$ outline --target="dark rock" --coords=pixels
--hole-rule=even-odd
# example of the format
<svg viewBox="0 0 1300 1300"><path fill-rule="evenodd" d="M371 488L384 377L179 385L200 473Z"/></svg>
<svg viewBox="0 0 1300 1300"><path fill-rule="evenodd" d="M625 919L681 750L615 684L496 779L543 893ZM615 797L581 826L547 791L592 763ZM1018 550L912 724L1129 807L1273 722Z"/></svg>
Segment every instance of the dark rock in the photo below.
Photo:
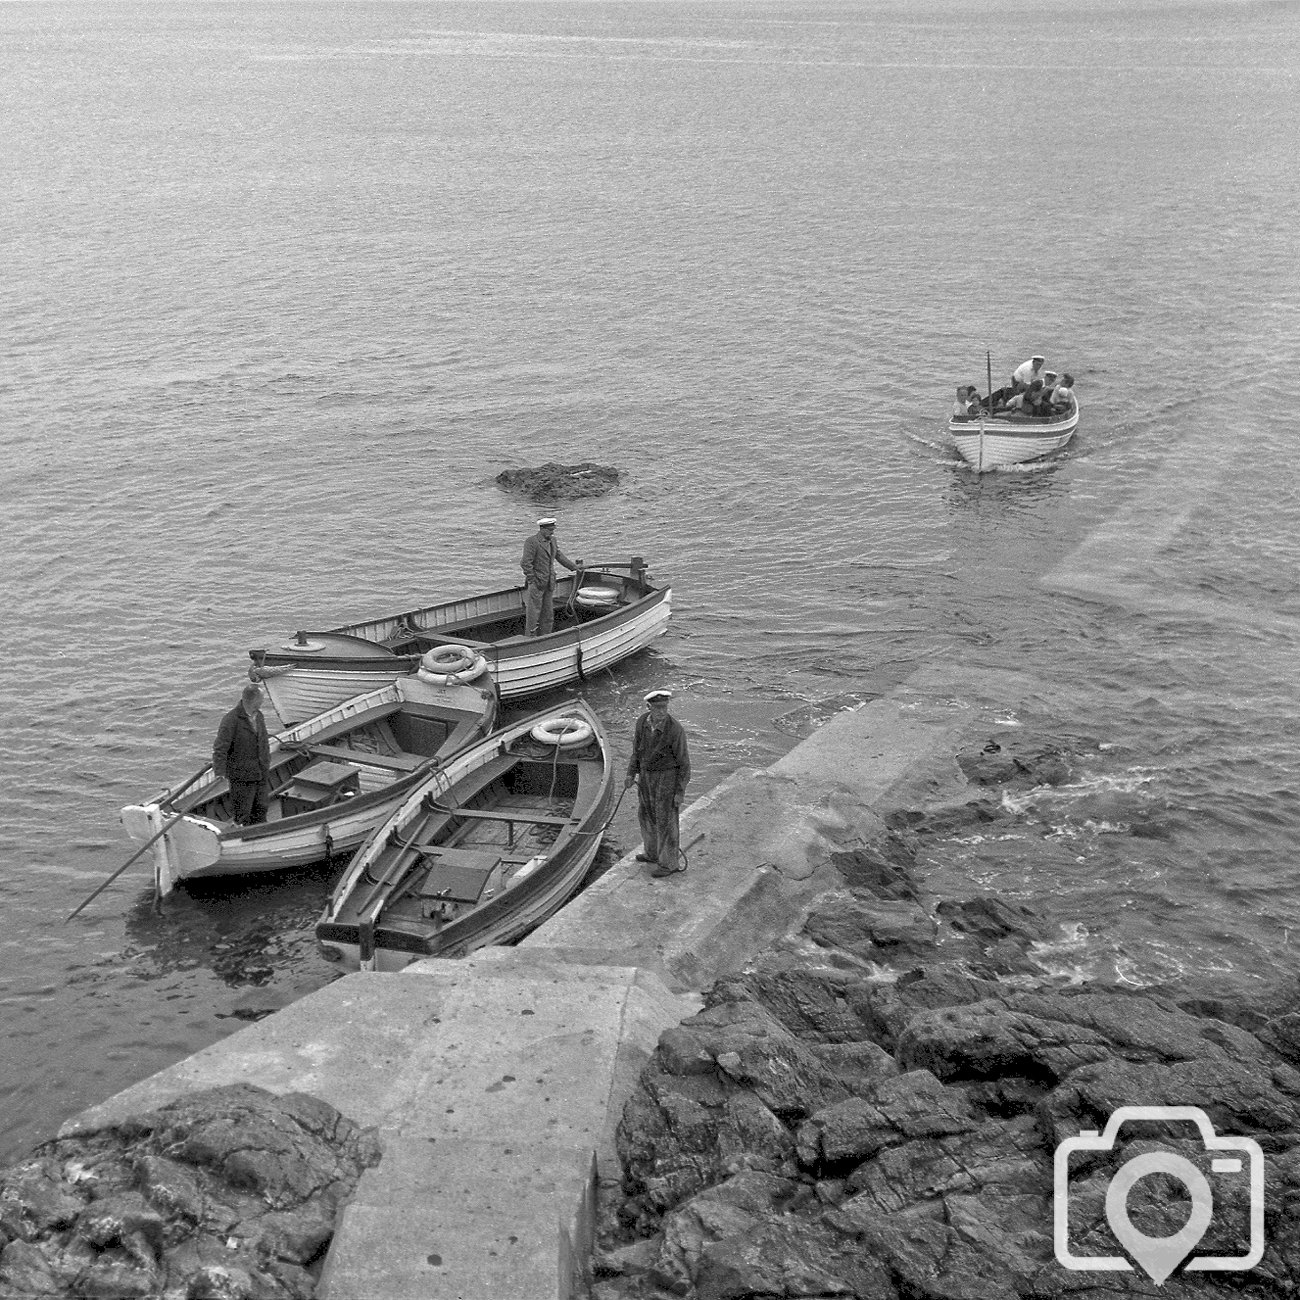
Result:
<svg viewBox="0 0 1300 1300"><path fill-rule="evenodd" d="M60 1163L46 1157L24 1162L5 1172L0 1187L0 1228L10 1238L28 1241L73 1224L82 1211L84 1203L65 1183Z"/></svg>
<svg viewBox="0 0 1300 1300"><path fill-rule="evenodd" d="M693 1293L697 1300L753 1300L759 1297L807 1297L828 1300L832 1297L861 1297L873 1300L895 1300L899 1295L887 1268L860 1250L854 1236L836 1231L830 1224L816 1220L783 1220L767 1221L740 1234L712 1243L702 1250Z"/></svg>
<svg viewBox="0 0 1300 1300"><path fill-rule="evenodd" d="M524 468L503 471L497 475L496 482L506 490L521 495L534 502L564 501L604 495L619 484L620 474L616 468L589 462L567 465L549 462L536 468Z"/></svg>
<svg viewBox="0 0 1300 1300"><path fill-rule="evenodd" d="M921 907L912 902L876 899L859 891L851 891L846 895L827 895L812 908L804 925L804 932L820 946L850 952L857 956L882 963L909 962L920 956L932 955L937 926Z"/></svg>
<svg viewBox="0 0 1300 1300"><path fill-rule="evenodd" d="M832 1176L890 1146L902 1144L914 1138L944 1135L974 1130L979 1124L964 1093L944 1087L929 1071L918 1071L888 1079L875 1088L868 1098L856 1097L818 1111L797 1130L797 1153L802 1165L819 1177Z"/></svg>
<svg viewBox="0 0 1300 1300"><path fill-rule="evenodd" d="M852 1095L867 1095L880 1081L899 1074L899 1066L890 1054L873 1041L844 1043L815 1043L807 1045L827 1071L838 1080Z"/></svg>
<svg viewBox="0 0 1300 1300"><path fill-rule="evenodd" d="M970 935L986 943L996 943L1004 939L1013 938L1029 943L1045 941L1058 933L1060 927L1034 908L1023 904L1010 904L992 896L980 896L960 901L944 900L937 905L935 914L961 933Z"/></svg>
<svg viewBox="0 0 1300 1300"><path fill-rule="evenodd" d="M1069 779L1069 768L1062 749L1054 745L1007 739L1000 743L992 742L977 750L964 751L955 757L958 765L970 783L984 786L996 786L1023 790L1037 786L1062 784Z"/></svg>
<svg viewBox="0 0 1300 1300"><path fill-rule="evenodd" d="M1267 1021L1255 1030L1257 1038L1293 1066L1300 1066L1300 1013L1293 1012Z"/></svg>
<svg viewBox="0 0 1300 1300"><path fill-rule="evenodd" d="M745 1171L699 1193L665 1217L656 1252L648 1262L647 1270L656 1283L681 1291L693 1285L703 1251L712 1242L746 1233L771 1216L784 1213L798 1192L800 1184L758 1171Z"/></svg>
<svg viewBox="0 0 1300 1300"><path fill-rule="evenodd" d="M112 1300L158 1295L259 1300L308 1300L315 1282L305 1265L318 1259L331 1238L336 1214L365 1168L379 1160L377 1140L319 1100L296 1094L281 1097L247 1085L196 1092L158 1110L132 1116L120 1123L44 1144L34 1160L0 1174L0 1201L11 1240L0 1254L0 1298L46 1295Z"/></svg>
<svg viewBox="0 0 1300 1300"><path fill-rule="evenodd" d="M658 1216L700 1191L744 1169L795 1177L794 1142L788 1130L758 1098L723 1078L694 1076L680 1077L662 1074L652 1065L644 1071L636 1089L626 1103L616 1133L617 1148L624 1173L624 1189L637 1200L629 1215L643 1227L654 1224Z"/></svg>
<svg viewBox="0 0 1300 1300"><path fill-rule="evenodd" d="M866 890L880 898L917 900L917 889L912 873L917 858L911 840L892 830L879 847L868 845L849 851L836 852L831 855L831 862L851 888Z"/></svg>
<svg viewBox="0 0 1300 1300"><path fill-rule="evenodd" d="M747 999L716 1003L687 1020L670 1036L671 1054L663 1063L666 1073L672 1063L687 1059L692 1073L699 1072L695 1064L701 1052L713 1060L717 1074L751 1092L773 1113L788 1120L799 1120L818 1107L849 1096L847 1088L823 1065L817 1054L787 1030L759 1003Z"/></svg>
<svg viewBox="0 0 1300 1300"><path fill-rule="evenodd" d="M1258 1058L1238 1061L1219 1055L1206 1058L1170 1062L1132 1062L1108 1059L1072 1072L1067 1081L1044 1099L1038 1111L1058 1141L1086 1129L1096 1129L1120 1106L1134 1104L1134 1097L1151 1106L1190 1105L1203 1108L1216 1130L1256 1138L1266 1150L1291 1146L1300 1130L1300 1079L1289 1066L1271 1066Z"/></svg>
<svg viewBox="0 0 1300 1300"><path fill-rule="evenodd" d="M853 1011L865 1027L866 1036L890 1052L894 1050L899 1035L913 1016L921 1011L965 1005L1001 995L1006 990L995 981L974 977L950 968L936 966L906 972L894 982L864 983L848 991L847 998Z"/></svg>
<svg viewBox="0 0 1300 1300"><path fill-rule="evenodd" d="M837 971L807 969L786 953L766 955L749 970L718 985L709 995L711 1001L748 1000L761 1004L790 1032L806 1042L850 1043L862 1040L864 1025L851 1005L850 996L862 983L861 977Z"/></svg>
<svg viewBox="0 0 1300 1300"><path fill-rule="evenodd" d="M988 798L965 800L959 804L936 805L925 811L910 810L893 813L887 820L890 825L900 829L906 829L917 836L945 837L967 833L974 827L1008 819L1008 815L999 802Z"/></svg>

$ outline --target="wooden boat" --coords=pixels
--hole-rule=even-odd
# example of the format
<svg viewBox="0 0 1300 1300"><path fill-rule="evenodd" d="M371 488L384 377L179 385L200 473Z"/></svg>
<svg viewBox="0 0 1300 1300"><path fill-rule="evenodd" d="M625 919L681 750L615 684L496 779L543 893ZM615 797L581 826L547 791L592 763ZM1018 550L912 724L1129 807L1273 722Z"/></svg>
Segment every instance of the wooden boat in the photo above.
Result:
<svg viewBox="0 0 1300 1300"><path fill-rule="evenodd" d="M1079 420L1078 400L1074 397L1068 410L1048 416L1024 415L1018 412L974 413L964 416L951 416L948 426L959 454L979 471L1037 459L1060 449L1071 440Z"/></svg>
<svg viewBox="0 0 1300 1300"><path fill-rule="evenodd" d="M279 647L249 651L253 664L249 676L262 679L273 706L287 725L380 683L424 671L436 680L474 681L480 673L490 673L501 699L514 699L576 681L638 652L665 631L670 616L671 588L655 585L636 556L629 563L593 565L557 581L554 599L556 630L542 637L524 637L524 586L520 586L321 631L303 631ZM464 657L464 666L449 674L458 647Z"/></svg>
<svg viewBox="0 0 1300 1300"><path fill-rule="evenodd" d="M397 970L424 956L461 956L479 947L516 940L551 915L575 893L596 853L613 805L613 771L608 744L596 715L584 702L574 702L515 723L466 749L438 771L429 773L353 859L315 928L323 954L353 969Z"/></svg>
<svg viewBox="0 0 1300 1300"><path fill-rule="evenodd" d="M486 684L439 686L411 677L388 683L342 703L270 738L272 786L267 822L243 827L230 820L229 785L208 767L175 793L167 791L122 810L121 819L131 839L145 843L165 827L169 828L153 845L156 890L162 896L179 880L266 871L307 864L355 850L417 784L459 750L490 730L496 715L496 698Z"/></svg>

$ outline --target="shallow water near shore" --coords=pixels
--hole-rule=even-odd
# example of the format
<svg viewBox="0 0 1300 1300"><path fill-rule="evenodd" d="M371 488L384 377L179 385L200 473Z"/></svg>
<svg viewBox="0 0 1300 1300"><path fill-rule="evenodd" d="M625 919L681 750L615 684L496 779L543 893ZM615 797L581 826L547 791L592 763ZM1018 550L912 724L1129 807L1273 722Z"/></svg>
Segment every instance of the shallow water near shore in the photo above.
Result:
<svg viewBox="0 0 1300 1300"><path fill-rule="evenodd" d="M615 494L560 509L562 549L590 561L642 556L674 589L673 624L655 648L583 689L622 745L649 686L669 686L692 738L699 794L739 767L767 765L834 709L888 692L923 664L1014 669L1041 686L987 725L1055 738L1069 754L1069 782L1025 797L1016 838L955 837L927 866L939 883L1048 902L1064 927L1044 964L1066 975L1143 982L1206 970L1245 980L1300 970L1294 672L1300 640L1294 417L1262 377L1284 373L1300 346L1294 140L1300 136L1300 14L1283 6L1089 7L1028 13L987 4L864 10L835 4L162 5L0 5L0 103L13 131L0 230L10 254L0 294L8 341L3 371L6 648L0 678L8 735L0 767L0 1159L13 1157L76 1111L335 977L311 938L332 870L180 892L154 916L144 871L130 871L69 925L62 918L130 854L117 809L196 770L257 646L292 632L510 583L537 510L496 488L499 470L551 460L607 462L624 475ZM943 429L954 386L984 380L989 349L995 382L1032 351L1075 376L1083 417L1071 447L1050 464L978 476L956 463ZM622 808L615 844L636 847L635 817Z"/></svg>

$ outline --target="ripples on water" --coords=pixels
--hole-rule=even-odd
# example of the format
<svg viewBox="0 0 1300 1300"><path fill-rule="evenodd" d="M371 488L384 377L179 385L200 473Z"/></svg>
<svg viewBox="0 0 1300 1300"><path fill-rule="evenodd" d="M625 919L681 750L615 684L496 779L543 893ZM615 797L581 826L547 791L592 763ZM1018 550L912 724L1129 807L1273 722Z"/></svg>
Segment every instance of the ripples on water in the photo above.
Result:
<svg viewBox="0 0 1300 1300"><path fill-rule="evenodd" d="M565 508L560 539L569 554L595 560L642 554L675 586L674 626L653 652L592 683L587 693L621 736L649 684L671 684L695 739L701 790L739 766L767 764L834 708L880 694L929 662L1029 673L1038 689L982 720L1066 744L1072 781L1026 799L1014 837L941 845L936 876L1051 902L1068 927L1043 960L1058 970L1144 981L1182 970L1293 972L1297 612L1293 421L1260 376L1285 373L1296 352L1296 13L1280 7L1043 13L810 6L345 5L296 7L0 5L0 86L14 180L0 203L4 319L6 650L0 668L7 732L0 795L1 1158L78 1109L333 977L310 943L330 872L178 894L159 919L131 873L67 927L60 918L128 855L117 808L196 769L257 645L293 630L511 581L535 510L500 495L498 470L553 458L610 461L626 475L614 496ZM954 384L983 381L986 347L1001 375L1036 348L1076 376L1086 415L1074 444L1053 464L976 477L957 465L942 430Z"/></svg>

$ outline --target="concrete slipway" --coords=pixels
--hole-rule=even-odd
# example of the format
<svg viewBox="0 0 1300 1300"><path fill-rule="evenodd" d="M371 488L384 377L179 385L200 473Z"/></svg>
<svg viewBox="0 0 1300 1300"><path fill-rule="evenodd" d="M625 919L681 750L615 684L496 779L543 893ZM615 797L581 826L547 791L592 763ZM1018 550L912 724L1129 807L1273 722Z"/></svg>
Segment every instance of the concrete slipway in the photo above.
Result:
<svg viewBox="0 0 1300 1300"><path fill-rule="evenodd" d="M661 1033L699 1008L699 993L799 924L810 898L837 883L831 855L874 840L882 827L874 809L906 799L918 805L959 787L953 752L1034 687L1015 674L924 670L889 696L836 716L768 769L737 773L682 813L682 843L691 845L689 871L658 880L628 856L517 947L483 950L462 961L425 960L397 974L354 973L88 1110L64 1126L65 1134L159 1105L193 1089L239 1081L321 1097L355 1120L380 1129L384 1159L364 1175L336 1233L319 1287L323 1300L562 1300L579 1295L591 1243L596 1178L619 1178L613 1135L625 1100Z"/></svg>

